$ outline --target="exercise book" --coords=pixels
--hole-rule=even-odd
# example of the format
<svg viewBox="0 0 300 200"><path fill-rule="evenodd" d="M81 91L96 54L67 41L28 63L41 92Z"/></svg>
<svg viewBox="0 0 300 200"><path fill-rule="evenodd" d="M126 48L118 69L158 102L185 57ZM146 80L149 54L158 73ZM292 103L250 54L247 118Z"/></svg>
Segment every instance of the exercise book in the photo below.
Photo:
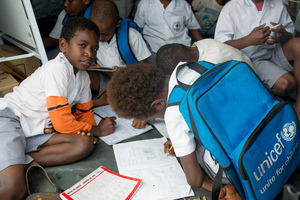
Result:
<svg viewBox="0 0 300 200"><path fill-rule="evenodd" d="M127 119L118 117L117 115L112 109L109 105L106 106L96 107L94 113L94 117L97 124L101 121L101 117L109 117L113 116L117 117L115 129L113 133L107 136L98 137L102 140L107 144L109 145L113 145L114 144L135 136L140 135L154 128L150 125L148 124L147 123L145 128L139 129L132 127L132 123L133 119Z"/></svg>
<svg viewBox="0 0 300 200"><path fill-rule="evenodd" d="M143 183L132 199L137 200L141 199L146 200L157 200L176 199L194 195L193 190L187 182L184 172L176 157L168 156L164 153L164 143L167 141L165 137L160 138L134 141L134 142L121 143L113 145L114 152L119 172L120 173L129 176L136 177L143 180Z"/></svg>

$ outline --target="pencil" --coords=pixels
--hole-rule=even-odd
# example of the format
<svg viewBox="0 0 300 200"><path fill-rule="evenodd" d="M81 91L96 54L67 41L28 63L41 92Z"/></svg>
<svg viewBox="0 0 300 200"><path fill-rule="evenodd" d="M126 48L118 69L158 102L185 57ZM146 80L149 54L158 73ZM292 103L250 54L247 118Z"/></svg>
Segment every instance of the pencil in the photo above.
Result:
<svg viewBox="0 0 300 200"><path fill-rule="evenodd" d="M172 147L170 147L168 152L167 155L168 157L170 155L169 151L173 148L173 145L170 146Z"/></svg>
<svg viewBox="0 0 300 200"><path fill-rule="evenodd" d="M104 120L106 119L99 114L91 110L92 113Z"/></svg>
<svg viewBox="0 0 300 200"><path fill-rule="evenodd" d="M274 29L280 26L282 24L278 24L276 25L271 27L270 29Z"/></svg>

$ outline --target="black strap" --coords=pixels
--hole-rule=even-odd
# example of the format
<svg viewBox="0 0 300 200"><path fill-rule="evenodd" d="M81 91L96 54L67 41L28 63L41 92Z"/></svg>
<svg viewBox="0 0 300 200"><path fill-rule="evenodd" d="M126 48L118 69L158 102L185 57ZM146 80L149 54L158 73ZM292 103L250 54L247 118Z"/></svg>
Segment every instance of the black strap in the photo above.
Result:
<svg viewBox="0 0 300 200"><path fill-rule="evenodd" d="M193 70L197 72L201 75L202 74L206 71L208 71L206 70L208 69L203 66L195 62L188 62L190 63L186 63L179 66L178 67L176 71L176 76L177 78L180 70L186 66ZM178 78L177 79L179 86L185 90L187 90L190 86L190 85L183 83L182 82L178 80Z"/></svg>
<svg viewBox="0 0 300 200"><path fill-rule="evenodd" d="M212 200L218 200L219 195L221 188L223 174L223 170L220 164L219 165L219 169L217 173L213 182L212 191Z"/></svg>

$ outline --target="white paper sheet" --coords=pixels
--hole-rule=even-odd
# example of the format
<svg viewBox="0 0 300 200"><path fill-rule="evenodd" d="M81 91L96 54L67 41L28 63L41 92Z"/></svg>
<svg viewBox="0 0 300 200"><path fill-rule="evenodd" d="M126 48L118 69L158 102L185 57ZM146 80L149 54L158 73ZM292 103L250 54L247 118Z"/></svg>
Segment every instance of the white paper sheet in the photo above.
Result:
<svg viewBox="0 0 300 200"><path fill-rule="evenodd" d="M95 108L95 112L103 117L108 117L115 116L118 118L116 120L117 125L115 127L114 133L111 134L107 136L99 137L101 139L108 145L112 145L119 142L124 140L144 133L154 128L152 126L147 124L145 128L141 129L137 129L133 127L132 126L132 119L126 119L117 117L118 116L117 115L108 104L107 106L103 106ZM97 124L100 122L101 118L94 114L94 117Z"/></svg>
<svg viewBox="0 0 300 200"><path fill-rule="evenodd" d="M130 199L134 194L140 185L142 180L130 177L126 177L111 171L101 166L97 169L59 195L64 200L86 200L84 199L93 200L97 200L106 199L113 200Z"/></svg>
<svg viewBox="0 0 300 200"><path fill-rule="evenodd" d="M191 188L188 184L184 173L178 161L175 157L167 156L164 152L164 147L163 145L167 138L162 138L136 141L132 142L116 144L113 147L114 152L119 171L122 175L132 176L143 180L143 184L136 193L133 198L133 200L138 200L140 199L147 200L176 199L194 195L194 194Z"/></svg>

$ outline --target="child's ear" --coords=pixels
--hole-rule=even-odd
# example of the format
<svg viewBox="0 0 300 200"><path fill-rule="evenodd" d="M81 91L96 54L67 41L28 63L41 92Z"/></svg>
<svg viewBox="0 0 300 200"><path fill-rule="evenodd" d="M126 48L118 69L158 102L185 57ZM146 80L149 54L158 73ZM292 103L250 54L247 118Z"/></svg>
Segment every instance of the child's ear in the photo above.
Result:
<svg viewBox="0 0 300 200"><path fill-rule="evenodd" d="M93 0L83 0L83 2L86 6L87 5Z"/></svg>
<svg viewBox="0 0 300 200"><path fill-rule="evenodd" d="M66 38L61 38L59 41L59 49L60 49L62 53L66 53L67 48L68 44L66 40L64 39Z"/></svg>
<svg viewBox="0 0 300 200"><path fill-rule="evenodd" d="M116 28L120 28L119 27L122 21L121 17L120 19L117 23Z"/></svg>
<svg viewBox="0 0 300 200"><path fill-rule="evenodd" d="M159 112L160 111L165 110L166 106L166 101L163 99L157 99L155 100L151 103L150 107L155 109L155 110Z"/></svg>

